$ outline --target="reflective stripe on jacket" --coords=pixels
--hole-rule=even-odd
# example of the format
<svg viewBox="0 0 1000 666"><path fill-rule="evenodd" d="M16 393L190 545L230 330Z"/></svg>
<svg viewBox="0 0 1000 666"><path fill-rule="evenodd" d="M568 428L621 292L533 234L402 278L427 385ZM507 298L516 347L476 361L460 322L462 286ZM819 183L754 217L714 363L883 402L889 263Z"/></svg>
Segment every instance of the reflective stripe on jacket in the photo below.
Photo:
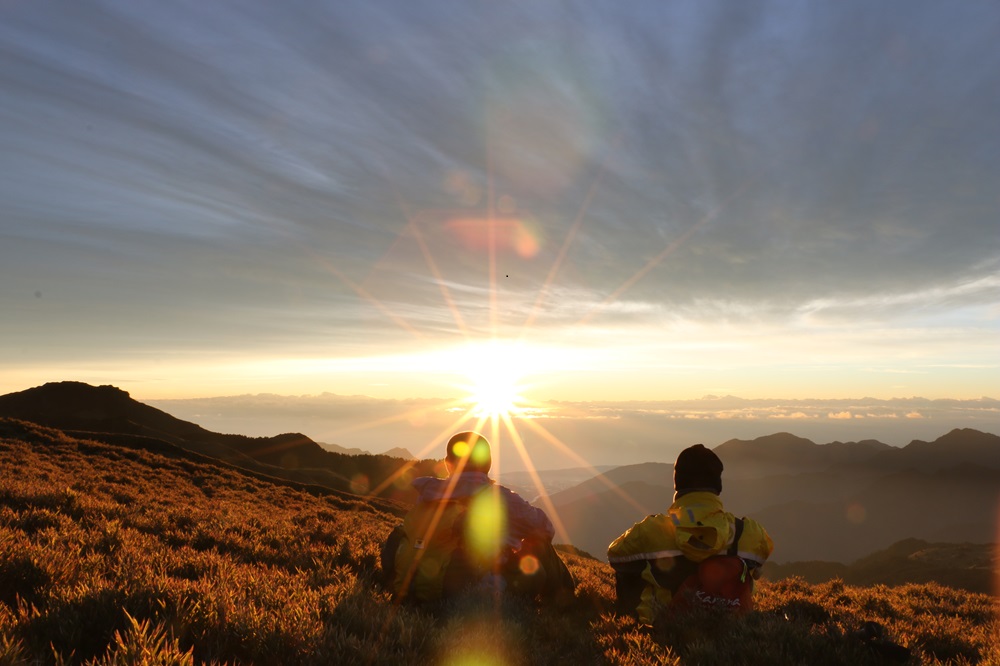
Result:
<svg viewBox="0 0 1000 666"><path fill-rule="evenodd" d="M641 574L642 591L638 606L634 609L641 621L650 623L662 607L669 604L675 587L672 582L664 586L664 577L658 574L674 567L680 557L698 563L709 557L726 551L732 542L735 532L735 516L725 511L721 499L713 492L688 492L677 498L666 513L650 515L632 527L610 544L608 551L609 562L619 573L628 568L632 575ZM761 525L752 519L744 519L744 528L736 548L737 554L752 567L762 565L773 551L773 543Z"/></svg>

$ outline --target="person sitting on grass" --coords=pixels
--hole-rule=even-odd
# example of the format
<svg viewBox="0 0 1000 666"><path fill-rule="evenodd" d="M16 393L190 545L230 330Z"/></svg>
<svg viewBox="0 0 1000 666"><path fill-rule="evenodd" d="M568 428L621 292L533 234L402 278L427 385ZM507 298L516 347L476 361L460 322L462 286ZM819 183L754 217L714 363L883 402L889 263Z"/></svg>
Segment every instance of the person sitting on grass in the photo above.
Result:
<svg viewBox="0 0 1000 666"><path fill-rule="evenodd" d="M490 443L479 433L468 431L455 434L447 443L445 460L449 473L448 478L422 477L411 482L419 494L417 503L390 535L382 549L381 560L384 578L397 601L434 601L452 596L470 588L512 593L562 604L572 599L575 586L572 576L552 546L554 527L544 511L531 505L515 492L496 483L488 477L492 461Z"/></svg>
<svg viewBox="0 0 1000 666"><path fill-rule="evenodd" d="M721 499L723 463L714 452L700 444L682 450L674 465L674 502L665 513L651 515L634 525L609 545L608 559L615 572L616 592L616 610L623 614L634 614L643 624L651 624L667 610L700 606L720 607L744 613L752 608L753 581L773 549L773 542L762 526L750 518L738 518L724 510Z"/></svg>

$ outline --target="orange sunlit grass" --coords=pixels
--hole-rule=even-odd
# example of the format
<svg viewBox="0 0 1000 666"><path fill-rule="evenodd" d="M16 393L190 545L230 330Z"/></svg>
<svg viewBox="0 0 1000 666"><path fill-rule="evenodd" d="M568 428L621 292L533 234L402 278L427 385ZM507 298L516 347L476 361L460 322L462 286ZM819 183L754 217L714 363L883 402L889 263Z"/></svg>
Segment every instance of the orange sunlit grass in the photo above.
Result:
<svg viewBox="0 0 1000 666"><path fill-rule="evenodd" d="M0 480L0 663L275 663L290 664L365 663L374 666L407 663L737 663L746 660L746 645L754 645L756 663L874 664L883 662L849 634L863 621L874 621L914 652L911 664L997 663L995 598L931 584L853 588L839 580L814 586L799 579L759 583L757 602L760 612L739 620L688 616L651 631L613 613L614 587L612 568L569 547L559 551L578 584L574 601L567 609L527 611L522 607L496 607L491 599L462 599L452 615L437 617L424 609L393 605L379 578L378 549L400 517L398 506L250 474L173 448L146 450L153 442L139 437L132 447L78 439L32 424L0 419L0 465L20 472ZM714 640L691 640L709 634Z"/></svg>

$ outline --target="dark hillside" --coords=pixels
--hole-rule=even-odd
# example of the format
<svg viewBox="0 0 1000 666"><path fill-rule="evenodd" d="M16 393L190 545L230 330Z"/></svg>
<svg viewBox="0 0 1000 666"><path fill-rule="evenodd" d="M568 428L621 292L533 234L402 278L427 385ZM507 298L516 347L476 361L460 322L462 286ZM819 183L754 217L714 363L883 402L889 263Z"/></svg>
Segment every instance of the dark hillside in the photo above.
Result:
<svg viewBox="0 0 1000 666"><path fill-rule="evenodd" d="M781 565L769 563L765 565L764 575L774 580L798 576L811 583L819 583L841 578L845 583L859 585L920 583L935 582L972 592L1000 595L1000 548L997 544L947 543L932 543L918 539L905 539L885 549L862 558L849 565L824 561L792 562Z"/></svg>
<svg viewBox="0 0 1000 666"><path fill-rule="evenodd" d="M0 416L22 419L60 429L144 435L179 444L188 440L223 444L231 438L210 432L193 423L183 421L157 409L131 399L128 393L113 386L92 386L84 383L67 381L47 384L22 391L0 396Z"/></svg>
<svg viewBox="0 0 1000 666"><path fill-rule="evenodd" d="M487 663L494 664L796 664L873 666L885 662L855 633L866 620L883 624L887 636L911 649L913 665L998 663L996 600L935 585L861 588L835 582L813 587L799 580L759 585L757 612L745 618L690 615L649 631L609 613L614 594L610 567L584 555L563 553L579 585L574 603L562 611L468 597L439 608L394 607L379 584L378 547L398 518L390 505L316 488L268 480L167 445L158 450L96 442L27 423L0 419L0 664L367 664L371 665Z"/></svg>
<svg viewBox="0 0 1000 666"><path fill-rule="evenodd" d="M819 560L850 562L906 538L958 542L992 542L996 537L996 504L1000 482L1000 471L970 466L961 466L936 472L902 471L891 473L846 496L832 498L813 495L811 499L794 499L754 512L753 516L765 525L781 551L778 561Z"/></svg>
<svg viewBox="0 0 1000 666"><path fill-rule="evenodd" d="M121 436L132 435L157 439L246 468L276 476L362 494L378 489L380 495L412 502L411 492L405 480L415 475L434 475L434 463L430 461L407 461L384 455L349 455L328 451L304 435L297 432L257 438L234 434L215 433L132 399L128 393L112 386L95 387L79 382L60 382L0 396L0 416L19 419L104 440L112 438L121 443ZM404 469L409 470L401 483L391 483L392 479Z"/></svg>

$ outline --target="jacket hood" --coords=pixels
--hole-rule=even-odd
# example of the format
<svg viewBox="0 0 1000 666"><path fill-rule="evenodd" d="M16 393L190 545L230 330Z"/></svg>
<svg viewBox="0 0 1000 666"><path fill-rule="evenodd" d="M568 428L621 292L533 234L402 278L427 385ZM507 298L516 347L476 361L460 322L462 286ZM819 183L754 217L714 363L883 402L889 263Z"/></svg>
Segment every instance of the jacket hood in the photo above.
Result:
<svg viewBox="0 0 1000 666"><path fill-rule="evenodd" d="M694 561L700 561L725 549L732 536L732 518L724 511L721 499L714 492L689 492L676 499L667 512L667 516L674 525L677 547L685 556Z"/></svg>

